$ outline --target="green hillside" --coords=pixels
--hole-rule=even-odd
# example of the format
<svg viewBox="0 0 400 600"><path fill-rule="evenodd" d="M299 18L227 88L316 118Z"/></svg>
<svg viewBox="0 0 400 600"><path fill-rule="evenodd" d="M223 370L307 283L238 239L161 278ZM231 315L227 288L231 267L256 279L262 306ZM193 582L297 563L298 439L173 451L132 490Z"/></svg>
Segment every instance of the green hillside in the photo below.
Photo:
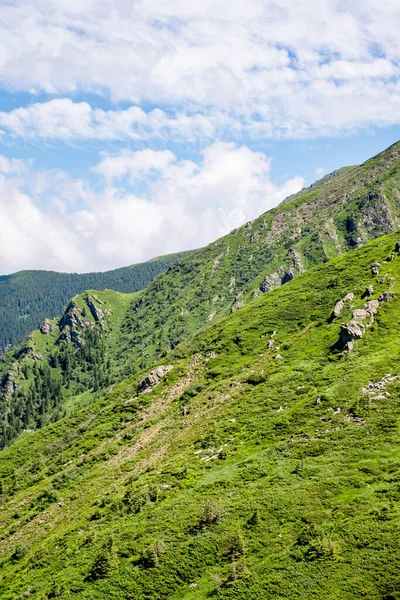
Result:
<svg viewBox="0 0 400 600"><path fill-rule="evenodd" d="M399 537L400 299L400 275L399 234L393 233L316 267L239 309L172 350L151 368L114 386L91 403L39 431L24 434L0 453L1 495L1 598L154 599L267 599L324 598L332 600L391 599L400 598L398 541Z"/></svg>
<svg viewBox="0 0 400 600"><path fill-rule="evenodd" d="M63 417L67 408L91 402L100 391L162 359L181 342L188 339L204 327L210 327L223 318L321 263L400 227L400 143L395 145L358 167L344 168L324 178L308 190L204 248L193 252L170 265L167 271L154 278L146 288L128 299L118 300L117 321L113 321L113 301L110 297L104 321L85 325L83 312L90 314L86 293L78 297L76 312L73 306L59 321L65 325L71 318L74 324L61 332L58 320L54 322L52 334L34 333L23 344L4 355L0 364L0 445L6 445L25 429L35 429ZM75 344L74 335L85 343Z"/></svg>
<svg viewBox="0 0 400 600"><path fill-rule="evenodd" d="M91 402L101 390L115 382L115 366L113 361L120 343L120 330L127 311L136 294L124 294L110 290L102 292L88 291L72 298L59 319L45 319L40 329L31 333L23 343L3 356L3 361L0 365L1 392L0 397L0 447L7 445L22 431L36 429L55 421L77 407Z"/></svg>
<svg viewBox="0 0 400 600"><path fill-rule="evenodd" d="M106 272L80 274L74 273L70 274L47 271L23 271L10 275L0 276L0 352L22 341L29 332L38 327L45 317L53 318L61 314L65 305L72 296L81 293L87 289L103 290L108 289L128 293L137 291L145 287L154 276L167 269L172 263L181 258L188 253L179 253L154 259L148 262Z"/></svg>

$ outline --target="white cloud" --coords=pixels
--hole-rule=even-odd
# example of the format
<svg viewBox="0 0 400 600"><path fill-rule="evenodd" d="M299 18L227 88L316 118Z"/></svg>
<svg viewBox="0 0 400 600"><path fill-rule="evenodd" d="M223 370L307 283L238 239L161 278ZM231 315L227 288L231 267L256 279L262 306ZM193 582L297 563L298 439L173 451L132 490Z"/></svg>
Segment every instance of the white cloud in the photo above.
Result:
<svg viewBox="0 0 400 600"><path fill-rule="evenodd" d="M11 174L19 174L23 173L26 169L26 165L22 160L16 159L10 159L0 154L0 174L10 175Z"/></svg>
<svg viewBox="0 0 400 600"><path fill-rule="evenodd" d="M279 187L272 183L270 177L270 160L263 154L235 144L214 143L207 148L199 162L180 160L171 152L146 150L135 152L123 150L114 156L104 156L95 169L105 184L96 195L85 182L71 179L67 174L59 171L36 173L31 167L24 180L24 186L30 193L21 191L21 182L11 174L0 176L0 221L3 225L0 240L0 272L9 272L24 268L45 268L73 271L82 271L111 268L148 259L155 255L202 246L275 205L286 196L300 189L304 182L297 176ZM129 177L129 187L120 185L121 177ZM143 184L143 190L135 189Z"/></svg>
<svg viewBox="0 0 400 600"><path fill-rule="evenodd" d="M11 90L45 91L67 96L76 92L93 92L136 104L131 109L108 111L94 110L87 103L59 100L14 111L9 116L1 115L2 124L15 134L70 139L109 139L170 134L196 140L198 135L208 139L225 127L238 137L245 134L260 137L302 137L341 133L371 124L399 123L400 8L397 0L355 0L350 3L337 0L279 1L251 0L151 0L128 3L124 0L96 0L62 3L52 0L27 3L18 1L2 6L4 28L0 30L0 74L4 86ZM146 101L165 110L145 112L140 108Z"/></svg>

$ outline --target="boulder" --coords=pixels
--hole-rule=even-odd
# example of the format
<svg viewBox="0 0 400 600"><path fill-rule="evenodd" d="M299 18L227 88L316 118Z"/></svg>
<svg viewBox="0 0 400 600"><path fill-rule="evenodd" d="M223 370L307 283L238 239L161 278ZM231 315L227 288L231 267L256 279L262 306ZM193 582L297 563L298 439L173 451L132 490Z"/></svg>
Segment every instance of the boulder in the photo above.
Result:
<svg viewBox="0 0 400 600"><path fill-rule="evenodd" d="M387 302L393 299L394 295L392 293L388 292L384 292L378 297L378 301L382 303Z"/></svg>
<svg viewBox="0 0 400 600"><path fill-rule="evenodd" d="M365 303L364 306L365 311L370 315L376 315L378 311L380 303L379 300L370 300Z"/></svg>
<svg viewBox="0 0 400 600"><path fill-rule="evenodd" d="M356 309L352 311L352 317L355 319L363 319L367 318L368 314L366 310L364 309Z"/></svg>
<svg viewBox="0 0 400 600"><path fill-rule="evenodd" d="M346 293L345 297L340 300L336 303L332 313L332 317L334 318L338 318L340 316L344 306L346 302L348 302L354 299L354 294L351 292L347 294Z"/></svg>
<svg viewBox="0 0 400 600"><path fill-rule="evenodd" d="M40 332L45 335L50 333L53 332L54 328L53 325L49 319L45 318L43 322L40 327Z"/></svg>
<svg viewBox="0 0 400 600"><path fill-rule="evenodd" d="M354 345L354 341L363 337L365 328L364 324L360 321L356 320L352 320L347 323L342 324L340 330L340 335L338 344L340 348L346 350L350 351Z"/></svg>
<svg viewBox="0 0 400 600"><path fill-rule="evenodd" d="M167 373L173 368L172 365L165 366L161 365L154 370L147 374L143 379L138 382L138 395L151 392L160 382Z"/></svg>
<svg viewBox="0 0 400 600"><path fill-rule="evenodd" d="M368 285L363 295L363 297L368 297L372 296L375 290L374 286L372 285Z"/></svg>
<svg viewBox="0 0 400 600"><path fill-rule="evenodd" d="M370 268L372 275L377 276L379 275L379 269L381 265L379 262L375 262L374 264L370 265Z"/></svg>

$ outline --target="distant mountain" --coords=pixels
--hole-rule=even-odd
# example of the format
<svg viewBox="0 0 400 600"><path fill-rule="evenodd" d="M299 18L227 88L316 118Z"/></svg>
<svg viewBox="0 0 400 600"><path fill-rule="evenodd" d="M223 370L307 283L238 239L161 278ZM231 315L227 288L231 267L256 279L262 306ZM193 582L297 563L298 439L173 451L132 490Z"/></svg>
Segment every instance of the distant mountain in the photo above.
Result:
<svg viewBox="0 0 400 600"><path fill-rule="evenodd" d="M23 271L10 275L0 276L0 352L20 342L29 332L38 327L45 317L53 318L61 314L65 305L71 297L88 289L102 290L107 289L128 293L137 291L145 287L155 276L164 271L172 264L187 254L187 251L157 258L144 263L105 272L99 272L80 274L71 274L48 271Z"/></svg>

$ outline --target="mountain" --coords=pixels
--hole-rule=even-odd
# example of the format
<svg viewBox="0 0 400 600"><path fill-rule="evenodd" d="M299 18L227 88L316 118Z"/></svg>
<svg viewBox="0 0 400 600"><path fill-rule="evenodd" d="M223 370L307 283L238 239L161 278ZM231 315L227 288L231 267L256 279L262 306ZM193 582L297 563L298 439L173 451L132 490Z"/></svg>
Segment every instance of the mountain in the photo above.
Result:
<svg viewBox="0 0 400 600"><path fill-rule="evenodd" d="M79 296L68 306L63 316L50 325L52 332L34 332L27 341L3 356L0 365L0 444L7 445L24 429L35 429L61 418L70 407L89 403L107 387L148 367L204 327L210 327L221 319L251 303L254 299L288 282L317 265L375 238L397 229L400 223L400 143L395 145L358 167L344 168L318 182L298 195L204 248L193 252L170 265L167 271L159 275L143 290L123 300L121 296L109 294L106 299L95 291ZM101 311L105 310L104 318L96 320L92 313L96 306ZM88 304L88 296L96 298ZM107 301L105 307L97 303Z"/></svg>
<svg viewBox="0 0 400 600"><path fill-rule="evenodd" d="M72 296L80 293L87 289L111 289L122 292L133 292L144 288L152 278L161 272L167 270L169 266L187 254L183 252L154 259L147 262L105 272L80 274L74 273L70 274L47 271L22 271L14 274L0 276L0 352L22 341L25 336L34 329L38 327L45 317L53 318L61 314L65 305Z"/></svg>
<svg viewBox="0 0 400 600"><path fill-rule="evenodd" d="M400 234L394 232L319 265L248 303L238 310L214 322L167 353L151 367L120 382L59 421L34 432L26 432L0 454L1 505L1 565L0 596L6 600L24 597L157 600L162 598L196 600L211 598L254 600L260 598L399 599L399 532L400 310ZM82 312L92 304L103 321L114 299L90 294L75 300ZM134 306L147 292L133 298ZM239 234L247 240L246 229Z"/></svg>

